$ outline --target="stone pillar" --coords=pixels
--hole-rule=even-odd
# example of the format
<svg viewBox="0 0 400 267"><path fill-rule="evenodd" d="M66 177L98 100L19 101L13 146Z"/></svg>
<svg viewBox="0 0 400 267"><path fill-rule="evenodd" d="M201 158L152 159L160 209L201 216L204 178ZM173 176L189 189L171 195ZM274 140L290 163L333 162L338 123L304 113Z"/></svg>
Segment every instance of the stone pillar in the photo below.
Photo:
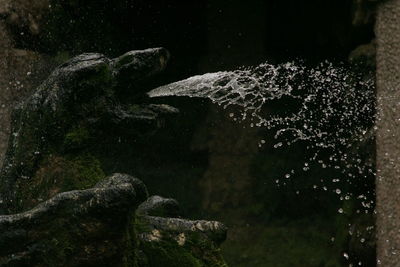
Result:
<svg viewBox="0 0 400 267"><path fill-rule="evenodd" d="M382 2L378 9L377 18L375 29L377 38L377 96L378 100L377 135L377 167L376 190L377 205L376 209L377 213L377 256L378 266L393 267L400 266L400 0L387 0Z"/></svg>

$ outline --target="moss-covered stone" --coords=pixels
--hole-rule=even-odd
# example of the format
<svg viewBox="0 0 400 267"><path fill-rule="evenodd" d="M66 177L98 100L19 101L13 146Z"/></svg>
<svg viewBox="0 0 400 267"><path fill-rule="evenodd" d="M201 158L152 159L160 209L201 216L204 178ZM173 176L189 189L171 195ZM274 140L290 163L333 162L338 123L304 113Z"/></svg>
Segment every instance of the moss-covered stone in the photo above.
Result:
<svg viewBox="0 0 400 267"><path fill-rule="evenodd" d="M125 174L114 174L99 182L94 187L84 190L75 190L57 194L46 201L39 204L33 209L20 214L0 216L0 265L11 266L107 266L114 265L124 267L172 267L176 266L199 267L227 267L221 255L220 244L226 237L226 227L219 222L205 221L193 221L182 219L145 216L135 216L135 210L139 203L148 196L147 189L140 180Z"/></svg>
<svg viewBox="0 0 400 267"><path fill-rule="evenodd" d="M168 240L166 241L160 241L156 243L144 243L141 248L142 248L148 260L149 266L154 267L160 266L171 267L180 267L178 266L187 267L201 267L205 266L186 249L180 246L172 240Z"/></svg>
<svg viewBox="0 0 400 267"><path fill-rule="evenodd" d="M101 168L100 163L96 158L89 154L83 154L75 157L66 158L61 156L50 155L40 164L38 170L33 178L26 181L22 180L18 180L16 186L18 187L17 196L17 202L22 209L32 208L35 205L42 201L49 199L58 193L77 189L81 190L90 188L103 179L106 176Z"/></svg>
<svg viewBox="0 0 400 267"><path fill-rule="evenodd" d="M90 135L88 129L83 127L79 127L75 129L74 129L66 134L65 137L64 142L64 146L66 150L73 150L77 149L82 148L85 144L90 138Z"/></svg>
<svg viewBox="0 0 400 267"><path fill-rule="evenodd" d="M119 183L104 187L100 184L90 189L84 190L77 190L61 193L40 204L33 209L26 212L14 215L6 215L0 216L0 265L5 266L126 266L135 266L128 261L127 256L135 242L136 236L129 234L130 223L134 213L134 209L137 204L136 191L140 192L140 188L136 187L134 183L128 183L126 179Z"/></svg>
<svg viewBox="0 0 400 267"><path fill-rule="evenodd" d="M171 218L149 217L139 223L134 212L140 202L144 202L148 197L147 189L142 182L131 176L118 173L105 179L106 172L115 166L115 153L123 153L135 148L125 145L125 140L141 137L148 138L148 134L161 126L165 115L176 114L177 110L166 105L141 105L121 103L120 98L123 84L147 79L164 68L169 54L162 49L152 49L143 51L134 51L112 61L99 54L85 54L72 59L60 66L38 90L15 110L12 135L0 181L0 196L6 212L19 214L0 216L0 229L4 229L5 234L0 234L0 248L5 248L0 254L0 263L9 266L125 266L129 267L172 266L226 266L219 250L219 246L226 236L226 228L218 222L192 221ZM148 238L159 231L165 237L155 244ZM11 242L15 245L7 248L6 244ZM127 159L125 164L131 164ZM175 200L174 207L178 205Z"/></svg>
<svg viewBox="0 0 400 267"><path fill-rule="evenodd" d="M175 267L181 266L210 267L226 267L227 265L221 255L220 244L225 238L226 232L226 228L221 224L217 222L197 221L192 221L180 219L155 217L149 216L140 216L136 222L135 227L139 237L139 248L146 256L147 266L156 267L156 266Z"/></svg>
<svg viewBox="0 0 400 267"><path fill-rule="evenodd" d="M99 150L104 142L110 143L116 133L113 129L117 129L122 135L124 131L129 132L141 132L143 119L140 115L148 113L133 114L119 105L115 95L121 85L121 81L136 80L144 80L165 68L165 62L168 58L168 52L161 48L130 52L128 59L120 63L120 58L111 60L100 54L91 53L78 56L58 67L41 86L37 89L35 93L15 109L13 116L12 133L5 161L1 171L0 196L10 212L17 212L23 210L25 201L17 200L16 195L31 190L21 190L17 188L27 188L26 184L38 186L42 180L49 181L47 173L58 171L63 174L63 182L55 178L58 190L68 190L89 187L105 175L100 172L102 168L90 151ZM162 113L162 109L150 108L151 115L144 119L146 126L157 127L158 123L152 122L159 119L158 113Z"/></svg>

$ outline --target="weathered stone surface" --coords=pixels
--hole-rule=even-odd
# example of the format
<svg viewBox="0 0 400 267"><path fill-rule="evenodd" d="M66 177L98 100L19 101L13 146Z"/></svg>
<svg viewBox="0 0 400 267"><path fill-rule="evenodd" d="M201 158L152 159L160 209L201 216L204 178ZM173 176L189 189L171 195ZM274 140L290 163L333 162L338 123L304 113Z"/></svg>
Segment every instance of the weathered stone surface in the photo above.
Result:
<svg viewBox="0 0 400 267"><path fill-rule="evenodd" d="M377 230L376 234L377 240L377 256L380 266L400 266L400 237L399 233L400 225L400 146L399 140L400 132L399 116L400 86L400 1L398 0L383 1L378 10L377 21L375 29L377 37L377 82L378 116L376 124L378 128L376 141L377 147L377 164L376 193L377 203L376 207L377 215Z"/></svg>
<svg viewBox="0 0 400 267"><path fill-rule="evenodd" d="M136 82L148 79L150 77L164 70L168 61L170 56L168 51L164 49L155 50L150 53L148 52L152 50L146 49L148 50L141 50L128 52L113 60L113 64L114 74L119 84L125 86L127 83Z"/></svg>
<svg viewBox="0 0 400 267"><path fill-rule="evenodd" d="M180 218L167 218L170 217L177 217L180 212L179 204L176 200L165 198L158 196L152 196L144 202L140 204L136 212L137 215L136 226L140 242L138 250L144 252L140 260L145 262L144 266L160 266L166 264L188 266L217 266L221 267L226 265L221 255L219 246L225 241L227 234L227 228L219 222L214 221L194 220L188 220ZM175 259L179 257L178 261Z"/></svg>
<svg viewBox="0 0 400 267"><path fill-rule="evenodd" d="M38 170L47 168L40 163L46 162L47 167L57 161L56 165L68 169L65 155L70 151L75 151L91 131L95 135L100 132L109 131L110 135L115 134L114 130L118 128L126 134L140 134L158 127L162 121L163 114L167 115L177 113L176 109L163 105L137 105L133 103L121 104L117 97L122 84L132 90L132 86L128 86L127 82L135 83L150 77L164 69L168 58L168 52L160 48L137 51L132 51L112 61L101 54L92 53L80 55L59 66L39 88L25 101L15 108L13 113L12 130L6 157L1 173L0 194L9 211L16 212L32 206L36 203L27 204L26 199L32 196L21 193L31 191L32 184L43 179L43 175L38 175ZM56 192L77 189L77 185L67 188L53 181L56 186L51 190L44 190L47 192L52 191ZM47 195L40 198L46 199L52 195ZM133 91L133 95L141 93ZM27 183L31 185L25 189ZM18 198L17 191L21 194Z"/></svg>
<svg viewBox="0 0 400 267"><path fill-rule="evenodd" d="M167 234L180 233L190 233L188 232L197 233L206 236L210 240L218 244L222 243L226 238L227 229L222 223L214 221L209 221L199 220L193 221L177 218L167 218L151 216L143 216L142 220L146 221L148 225L151 228L161 231L163 231ZM146 234L141 237L146 240L150 240L151 237L146 238Z"/></svg>
<svg viewBox="0 0 400 267"><path fill-rule="evenodd" d="M113 154L107 154L109 148L121 142L112 140L125 134L131 138L137 138L142 135L148 136L163 123L163 117L178 113L177 109L164 105L137 103L145 81L164 68L169 54L162 48L130 52L114 60L97 53L79 55L57 68L43 84L25 101L15 108L12 124L12 132L6 158L0 176L0 191L5 212L16 214L0 216L0 266L166 266L225 266L219 248L226 235L226 228L221 223L145 216L136 216L135 209L144 201L142 214L154 214L173 217L178 211L177 201L160 197L148 199L147 187L138 179L126 174L116 173L106 178L102 163L113 160ZM156 242L145 238L153 233L162 233L162 238ZM105 143L108 147L103 152L109 156L99 161L99 150Z"/></svg>
<svg viewBox="0 0 400 267"><path fill-rule="evenodd" d="M122 179L114 183L115 175L99 186L91 189L73 191L61 193L37 206L33 209L19 214L0 216L0 266L7 266L127 266L128 256L133 250L129 252L135 242L134 237L129 234L129 228L135 206L139 203L135 193L137 188L139 192L143 189L130 182L135 180Z"/></svg>
<svg viewBox="0 0 400 267"><path fill-rule="evenodd" d="M137 213L140 214L153 216L168 217L178 217L180 214L180 210L179 203L174 199L169 199L158 196L152 196L149 198L138 207Z"/></svg>
<svg viewBox="0 0 400 267"><path fill-rule="evenodd" d="M48 8L48 0L2 0L0 3L0 126L0 162L2 162L6 150L8 138L10 131L10 115L13 106L22 99L31 93L34 88L48 75L50 70L54 67L54 63L52 59L35 51L29 50L19 45L22 41L37 35L40 31L40 27L45 13Z"/></svg>
<svg viewBox="0 0 400 267"><path fill-rule="evenodd" d="M135 219L135 210L141 201L146 200L148 193L145 185L138 179L126 174L116 174L109 176L92 188L85 190L77 190L61 193L46 201L41 203L33 209L19 214L0 216L0 266L154 266L177 266L181 264L185 266L226 266L220 254L219 246L226 238L226 227L219 222L207 221L193 221L175 218L167 218L148 216L140 216ZM154 197L144 203L157 202ZM158 200L169 201L158 196Z"/></svg>
<svg viewBox="0 0 400 267"><path fill-rule="evenodd" d="M143 258L147 266L201 266L226 267L226 264L221 256L219 246L226 238L226 228L223 224L213 221L193 221L175 218L167 218L148 216L142 216L138 221L141 227L138 227L138 237L141 242L139 248L146 256Z"/></svg>
<svg viewBox="0 0 400 267"><path fill-rule="evenodd" d="M135 104L128 107L120 106L116 107L107 114L107 119L104 119L106 123L111 126L120 128L122 130L128 130L132 127L136 128L139 126L144 131L149 131L160 128L164 124L166 116L171 115L178 113L177 109L167 105L161 104Z"/></svg>
<svg viewBox="0 0 400 267"><path fill-rule="evenodd" d="M141 203L147 200L148 198L148 192L146 187L144 183L140 180L127 174L115 173L103 180L98 183L97 183L95 187L104 188L112 187L113 186L117 186L121 184L129 184L133 185L135 189L136 199L137 203Z"/></svg>

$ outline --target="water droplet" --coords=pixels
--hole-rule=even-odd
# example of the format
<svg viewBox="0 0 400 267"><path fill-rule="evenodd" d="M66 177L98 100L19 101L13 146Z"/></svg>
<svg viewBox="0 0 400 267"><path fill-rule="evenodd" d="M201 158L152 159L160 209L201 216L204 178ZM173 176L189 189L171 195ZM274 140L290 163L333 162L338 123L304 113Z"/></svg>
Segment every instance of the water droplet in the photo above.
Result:
<svg viewBox="0 0 400 267"><path fill-rule="evenodd" d="M308 67L301 63L292 62L274 65L266 63L240 70L212 73L196 76L177 83L163 87L168 92L163 94L208 98L213 102L226 108L233 105L238 112L228 114L235 122L251 118L251 127L263 127L275 132L273 136L277 143L273 147L289 146L299 142L305 142L305 149L315 154L305 162L299 169L305 171L309 171L312 162L318 162L323 169L332 168L342 173L350 182L356 177L369 176L375 172L372 166L358 154L358 143L362 144L369 139L371 128L378 129L374 124L375 112L375 104L374 79L368 79L326 61L315 67ZM278 100L284 98L288 98L300 102L299 107L290 114L266 117L265 109L270 101ZM308 82L297 82L306 76ZM267 143L263 138L258 145ZM289 178L291 174L286 174L284 178ZM338 189L334 189L337 194L341 194ZM350 155L349 150L357 152ZM334 184L340 179L333 179ZM349 196L345 195L344 199L348 200ZM323 186L323 190L327 191L327 187ZM229 82L217 83L222 80Z"/></svg>
<svg viewBox="0 0 400 267"><path fill-rule="evenodd" d="M283 145L282 142L280 142L276 144L275 143L274 148L282 147L281 146Z"/></svg>

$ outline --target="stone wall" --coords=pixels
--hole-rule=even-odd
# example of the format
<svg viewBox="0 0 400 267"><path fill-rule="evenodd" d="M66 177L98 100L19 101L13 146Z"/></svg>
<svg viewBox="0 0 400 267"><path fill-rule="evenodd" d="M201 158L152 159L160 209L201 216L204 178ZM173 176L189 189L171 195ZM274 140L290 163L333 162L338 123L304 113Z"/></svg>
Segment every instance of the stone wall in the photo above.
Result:
<svg viewBox="0 0 400 267"><path fill-rule="evenodd" d="M400 244L400 234L399 236L400 222L400 148L399 137L400 131L399 114L400 92L400 10L400 0L386 1L379 7L376 26L377 44L377 85L378 107L379 112L377 122L378 129L377 136L377 176L376 185L377 207L377 251L378 263L382 266L399 266Z"/></svg>
<svg viewBox="0 0 400 267"><path fill-rule="evenodd" d="M12 107L37 86L53 66L50 64L49 59L33 51L20 49L16 46L15 35L11 31L18 32L21 37L38 35L40 29L40 21L46 6L46 1L19 1L0 0L0 162L2 162L7 144L10 127L10 114Z"/></svg>

